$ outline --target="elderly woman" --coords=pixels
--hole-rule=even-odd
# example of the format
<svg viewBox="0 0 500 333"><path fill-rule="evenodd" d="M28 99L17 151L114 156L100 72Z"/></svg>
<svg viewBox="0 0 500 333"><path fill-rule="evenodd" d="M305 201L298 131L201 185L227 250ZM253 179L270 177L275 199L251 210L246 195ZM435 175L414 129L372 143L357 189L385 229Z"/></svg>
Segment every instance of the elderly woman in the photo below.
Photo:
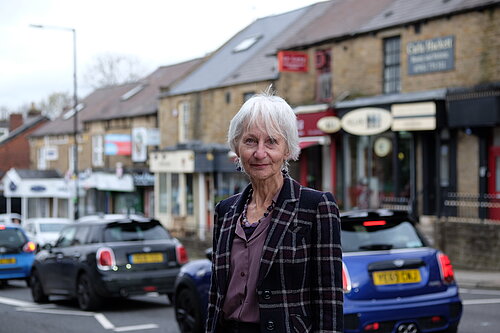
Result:
<svg viewBox="0 0 500 333"><path fill-rule="evenodd" d="M231 121L228 136L229 144L238 157L238 167L248 175L251 183L240 193L220 202L216 208L213 241L212 279L210 289L206 332L343 332L342 257L340 239L340 222L337 204L331 193L318 191L301 186L287 175L288 160L297 160L300 152L296 117L290 106L280 97L262 94L253 97L246 102Z"/></svg>

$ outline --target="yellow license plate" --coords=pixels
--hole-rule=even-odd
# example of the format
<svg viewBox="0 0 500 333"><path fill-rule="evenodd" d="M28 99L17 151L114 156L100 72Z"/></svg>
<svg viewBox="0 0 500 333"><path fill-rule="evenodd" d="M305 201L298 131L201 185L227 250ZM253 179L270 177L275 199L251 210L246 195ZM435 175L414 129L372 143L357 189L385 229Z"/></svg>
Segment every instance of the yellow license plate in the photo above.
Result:
<svg viewBox="0 0 500 333"><path fill-rule="evenodd" d="M16 258L0 258L0 264L15 264L16 262Z"/></svg>
<svg viewBox="0 0 500 333"><path fill-rule="evenodd" d="M164 261L164 258L163 253L140 253L136 254L131 255L131 262L134 264L155 263L159 263Z"/></svg>
<svg viewBox="0 0 500 333"><path fill-rule="evenodd" d="M408 270L399 270L385 271L373 272L373 279L375 285L387 285L398 284L413 283L417 283L421 281L421 277L420 273L418 269L412 269Z"/></svg>

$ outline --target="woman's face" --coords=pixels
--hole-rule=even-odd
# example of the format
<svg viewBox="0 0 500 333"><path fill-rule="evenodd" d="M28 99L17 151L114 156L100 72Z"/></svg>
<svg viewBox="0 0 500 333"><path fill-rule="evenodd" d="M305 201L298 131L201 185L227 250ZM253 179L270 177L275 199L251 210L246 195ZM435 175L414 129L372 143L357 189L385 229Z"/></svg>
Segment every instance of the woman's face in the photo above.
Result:
<svg viewBox="0 0 500 333"><path fill-rule="evenodd" d="M257 123L247 129L243 134L237 146L237 154L240 158L242 166L252 180L265 180L274 177L281 177L281 169L288 155L288 147L283 137L279 135L271 136Z"/></svg>

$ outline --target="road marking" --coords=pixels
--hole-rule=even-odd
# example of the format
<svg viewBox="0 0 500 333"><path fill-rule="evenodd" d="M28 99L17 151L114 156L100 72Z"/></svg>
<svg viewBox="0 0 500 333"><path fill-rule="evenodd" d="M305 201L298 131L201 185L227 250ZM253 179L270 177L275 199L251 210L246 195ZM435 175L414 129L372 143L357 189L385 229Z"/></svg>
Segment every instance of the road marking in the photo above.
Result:
<svg viewBox="0 0 500 333"><path fill-rule="evenodd" d="M488 295L500 295L500 290L496 290L480 289L464 289L460 288L460 293L469 294Z"/></svg>
<svg viewBox="0 0 500 333"><path fill-rule="evenodd" d="M38 305L36 303L28 302L10 298L0 297L0 303L6 304L7 305L11 305L21 307L33 307Z"/></svg>
<svg viewBox="0 0 500 333"><path fill-rule="evenodd" d="M51 309L45 308L32 307L28 307L26 308L17 308L18 311L31 312L41 313L54 314L70 315L85 316L93 316L94 314L95 313L70 310Z"/></svg>
<svg viewBox="0 0 500 333"><path fill-rule="evenodd" d="M114 329L115 332L121 332L137 330L153 329L158 328L158 325L154 324L145 324L143 325L129 326L119 327Z"/></svg>
<svg viewBox="0 0 500 333"><path fill-rule="evenodd" d="M474 305L491 304L495 304L500 303L500 298L494 298L490 299L486 299L468 300L462 300L463 305Z"/></svg>
<svg viewBox="0 0 500 333"><path fill-rule="evenodd" d="M114 329L115 327L103 314L99 313L94 315L95 319L106 329Z"/></svg>

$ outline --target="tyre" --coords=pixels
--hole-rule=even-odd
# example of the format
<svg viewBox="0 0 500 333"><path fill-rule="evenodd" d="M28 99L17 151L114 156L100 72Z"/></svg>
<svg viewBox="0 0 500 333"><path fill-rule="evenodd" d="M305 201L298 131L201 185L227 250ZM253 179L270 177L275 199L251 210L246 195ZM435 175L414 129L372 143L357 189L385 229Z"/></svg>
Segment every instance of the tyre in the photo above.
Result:
<svg viewBox="0 0 500 333"><path fill-rule="evenodd" d="M175 305L175 313L177 322L182 333L197 333L202 332L203 325L202 320L201 308L197 296L190 288L185 288L176 294L174 301Z"/></svg>
<svg viewBox="0 0 500 333"><path fill-rule="evenodd" d="M89 278L86 274L82 274L79 278L77 284L77 299L80 309L86 311L95 310L99 308L102 302L102 300L96 293L91 283Z"/></svg>
<svg viewBox="0 0 500 333"><path fill-rule="evenodd" d="M33 300L37 303L46 303L50 300L47 294L45 294L39 275L37 271L33 271L31 275L29 285L30 287Z"/></svg>

